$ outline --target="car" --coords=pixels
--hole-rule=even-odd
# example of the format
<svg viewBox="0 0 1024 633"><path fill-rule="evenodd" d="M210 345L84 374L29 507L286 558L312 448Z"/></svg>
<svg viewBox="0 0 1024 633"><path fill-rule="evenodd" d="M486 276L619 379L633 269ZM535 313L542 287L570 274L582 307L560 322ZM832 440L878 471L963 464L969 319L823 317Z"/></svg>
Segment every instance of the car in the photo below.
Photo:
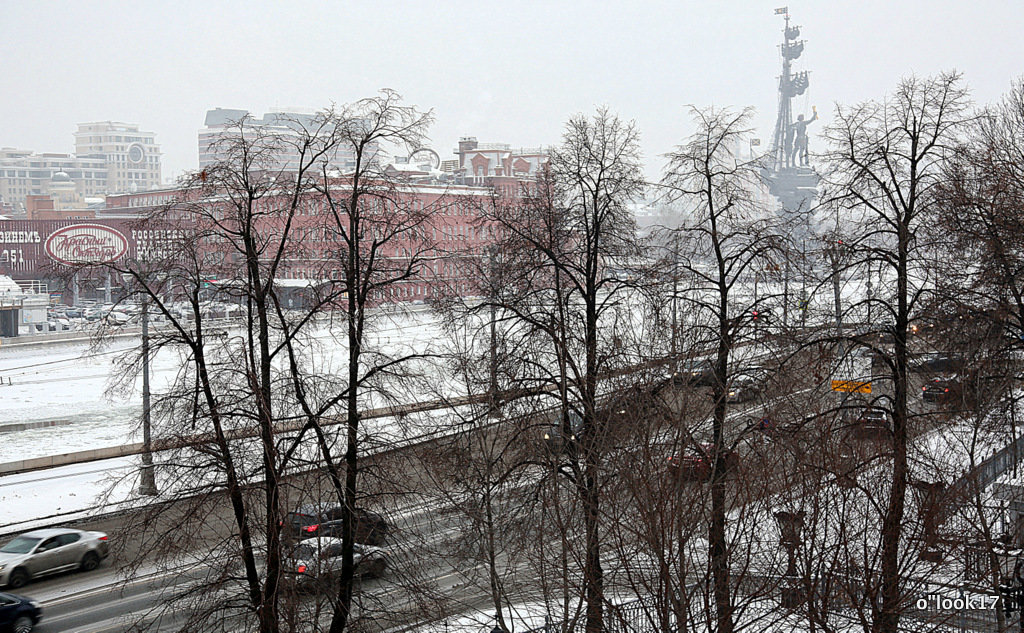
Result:
<svg viewBox="0 0 1024 633"><path fill-rule="evenodd" d="M120 326L128 323L131 317L125 313L117 311L110 311L105 318L108 324Z"/></svg>
<svg viewBox="0 0 1024 633"><path fill-rule="evenodd" d="M13 594L0 592L0 631L12 633L30 633L42 618L42 611L39 605L31 599Z"/></svg>
<svg viewBox="0 0 1024 633"><path fill-rule="evenodd" d="M701 444L699 448L687 453L670 457L668 467L672 476L679 480L686 481L706 481L710 479L712 474L712 464L709 458L714 446L708 444ZM737 453L725 448L723 455L725 463L726 474L737 471L740 466L740 458Z"/></svg>
<svg viewBox="0 0 1024 633"><path fill-rule="evenodd" d="M741 403L753 400L760 394L763 381L753 375L745 374L734 378L726 393L726 402L731 403Z"/></svg>
<svg viewBox="0 0 1024 633"><path fill-rule="evenodd" d="M342 566L343 540L335 537L318 537L297 542L285 555L284 565L284 579L298 587L311 587L329 582L341 574ZM365 544L353 543L353 557L356 575L378 577L384 574L389 564L387 554L382 548Z"/></svg>
<svg viewBox="0 0 1024 633"><path fill-rule="evenodd" d="M940 404L944 404L962 396L962 387L958 376L937 376L932 378L922 386L922 399L926 402L935 402Z"/></svg>
<svg viewBox="0 0 1024 633"><path fill-rule="evenodd" d="M341 505L326 505L310 504L287 514L281 524L283 534L286 539L297 541L309 537L320 537L341 536L343 509ZM354 537L356 542L371 545L378 545L384 542L390 528L388 522L380 515L361 508L356 508L354 512Z"/></svg>
<svg viewBox="0 0 1024 633"><path fill-rule="evenodd" d="M859 412L855 420L855 423L862 426L879 426L888 428L888 415L885 410L875 407L864 407Z"/></svg>
<svg viewBox="0 0 1024 633"><path fill-rule="evenodd" d="M715 377L715 367L713 362L709 359L696 359L685 362L679 373L688 384L696 386L703 386L710 387L714 385Z"/></svg>
<svg viewBox="0 0 1024 633"><path fill-rule="evenodd" d="M545 430L543 436L545 448L550 452L556 454L566 451L572 443L576 442L582 438L583 428L583 420L581 416L574 411L570 411L568 415L569 434L566 438L560 419L557 423L549 425Z"/></svg>
<svg viewBox="0 0 1024 633"><path fill-rule="evenodd" d="M88 571L96 569L109 553L109 542L106 533L62 528L33 530L17 537L0 548L0 585L16 589L39 577L77 569Z"/></svg>
<svg viewBox="0 0 1024 633"><path fill-rule="evenodd" d="M960 371L963 367L964 363L963 359L946 353L933 353L920 356L911 363L909 369L914 372L931 374L946 373Z"/></svg>
<svg viewBox="0 0 1024 633"><path fill-rule="evenodd" d="M890 425L888 413L883 409L868 404L855 409L847 409L844 413L843 418L849 430L855 437L863 439L868 438L877 438L890 432Z"/></svg>

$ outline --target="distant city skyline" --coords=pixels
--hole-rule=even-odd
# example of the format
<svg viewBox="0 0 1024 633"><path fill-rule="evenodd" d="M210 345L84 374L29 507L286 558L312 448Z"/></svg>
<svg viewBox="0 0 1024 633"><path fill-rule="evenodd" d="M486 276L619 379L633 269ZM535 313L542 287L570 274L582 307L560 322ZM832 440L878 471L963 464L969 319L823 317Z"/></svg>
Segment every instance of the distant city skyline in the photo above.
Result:
<svg viewBox="0 0 1024 633"><path fill-rule="evenodd" d="M392 1L338 5L307 2L286 6L264 0L208 3L185 0L172 8L110 1L63 5L16 3L6 8L0 54L11 61L5 80L8 98L0 104L0 147L73 153L75 125L88 121L129 121L155 133L162 150L165 181L198 166L197 139L206 112L217 107L243 109L259 114L274 110L316 109L369 96L386 87L398 91L410 103L435 112L430 145L447 160L463 135L522 147L557 144L567 118L603 105L639 126L648 176L656 178L665 160L660 156L682 141L691 128L685 106L755 106L755 132L767 150L774 121L782 19L774 10L786 5L807 44L799 65L810 71L811 87L793 106L800 112L817 105L822 120L811 131L811 152L822 147L817 135L831 119L832 104L884 98L903 76L959 69L979 103L995 102L1022 72L1024 13L1015 3L991 0L964 3L941 0L807 2L762 1L613 3L551 2L498 13L476 3L456 2L438 8ZM53 49L46 55L37 54L40 37Z"/></svg>

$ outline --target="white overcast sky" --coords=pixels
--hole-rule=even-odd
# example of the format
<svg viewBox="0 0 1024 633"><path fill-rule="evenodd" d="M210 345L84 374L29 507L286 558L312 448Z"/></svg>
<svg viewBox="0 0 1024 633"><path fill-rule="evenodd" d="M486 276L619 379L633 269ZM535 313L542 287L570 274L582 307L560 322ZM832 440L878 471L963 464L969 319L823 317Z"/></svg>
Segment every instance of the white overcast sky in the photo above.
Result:
<svg viewBox="0 0 1024 633"><path fill-rule="evenodd" d="M97 120L128 121L154 132L162 149L165 180L197 165L197 134L207 110L218 106L262 112L277 107L317 108L374 94L380 88L394 88L409 102L435 111L431 145L447 159L461 136L528 147L557 143L567 117L604 105L640 126L648 175L655 176L664 163L662 156L691 129L685 105L755 106L757 131L767 144L774 121L782 19L772 10L787 4L782 0L679 0L660 2L598 2L566 1L473 2L219 0L39 2L35 0L0 0L0 86L0 146L71 153L76 123ZM1024 71L1024 3L1020 0L798 0L787 5L808 44L795 68L811 70L811 89L794 102L798 112L815 104L826 123L835 101L846 104L883 97L906 74L927 75L952 68L963 72L977 102L994 102Z"/></svg>

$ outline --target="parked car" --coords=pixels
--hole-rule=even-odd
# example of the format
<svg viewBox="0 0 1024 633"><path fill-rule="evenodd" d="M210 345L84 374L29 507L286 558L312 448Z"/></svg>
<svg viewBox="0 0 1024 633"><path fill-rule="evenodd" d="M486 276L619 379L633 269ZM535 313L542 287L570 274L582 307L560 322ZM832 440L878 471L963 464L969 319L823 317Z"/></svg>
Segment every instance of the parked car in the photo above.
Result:
<svg viewBox="0 0 1024 633"><path fill-rule="evenodd" d="M299 587L309 587L328 583L341 574L342 564L343 539L331 537L319 537L300 541L287 554L284 561L285 579ZM356 575L379 577L384 574L388 566L388 560L385 550L379 547L355 543L353 557Z"/></svg>
<svg viewBox="0 0 1024 633"><path fill-rule="evenodd" d="M19 536L0 548L0 584L16 589L39 577L77 569L93 571L109 553L108 536L104 533L61 528L33 530Z"/></svg>
<svg viewBox="0 0 1024 633"><path fill-rule="evenodd" d="M670 457L668 466L670 474L681 481L705 481L710 479L712 474L712 462L709 458L714 446L709 444L703 444L691 452ZM734 472L740 468L740 458L738 454L731 450L726 449L723 455L725 463L726 474Z"/></svg>
<svg viewBox="0 0 1024 633"><path fill-rule="evenodd" d="M131 317L127 313L116 311L111 311L105 317L108 324L120 326L128 323Z"/></svg>
<svg viewBox="0 0 1024 633"><path fill-rule="evenodd" d="M342 536L342 518L343 508L339 505L307 505L287 514L281 524L283 534L287 539L296 540L312 537ZM356 542L371 545L379 545L384 541L391 526L381 515L356 507L354 515L354 537Z"/></svg>
<svg viewBox="0 0 1024 633"><path fill-rule="evenodd" d="M0 592L0 631L12 633L30 633L42 618L42 611L38 604L29 598L7 593Z"/></svg>

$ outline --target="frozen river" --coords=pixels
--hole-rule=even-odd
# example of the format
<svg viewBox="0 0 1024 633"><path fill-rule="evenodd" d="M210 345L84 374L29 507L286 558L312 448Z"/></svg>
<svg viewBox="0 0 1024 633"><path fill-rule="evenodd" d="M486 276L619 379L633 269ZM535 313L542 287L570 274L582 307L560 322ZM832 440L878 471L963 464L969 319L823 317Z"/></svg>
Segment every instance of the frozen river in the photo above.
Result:
<svg viewBox="0 0 1024 633"><path fill-rule="evenodd" d="M0 347L0 426L24 423L56 423L51 426L14 431L0 432L0 463L105 447L140 441L139 422L141 418L141 378L126 390L111 390L112 380L118 373L117 358L140 345L137 338L114 340L102 350L93 350L87 342L55 342L43 345ZM434 314L421 310L384 321L370 337L390 350L405 347L422 351L440 340L441 334ZM180 365L176 352L168 349L157 354L151 369L151 387L154 393L166 390ZM335 354L345 348L331 336L320 337L325 355L341 358Z"/></svg>
<svg viewBox="0 0 1024 633"><path fill-rule="evenodd" d="M92 350L86 342L62 342L30 347L0 347L0 426L28 422L59 422L60 425L0 433L0 463L117 445L140 441L138 429L141 412L141 380L126 391L110 391L111 379L116 373L117 357L138 345L138 338L116 340L103 350ZM368 339L388 351L442 352L446 349L445 336L434 313L422 307L396 315L384 315ZM342 371L344 340L325 329L318 333L318 370ZM152 370L152 388L156 394L166 388L181 364L172 350L162 350L155 359ZM831 289L820 289L813 298L808 325L830 321ZM858 283L846 283L843 290L844 303L863 293L863 288ZM404 402L438 398L439 394L428 390L406 394ZM455 391L460 388L450 380L435 380L435 387ZM762 283L762 293L780 293L781 289ZM641 316L636 314L638 332L645 325Z"/></svg>

